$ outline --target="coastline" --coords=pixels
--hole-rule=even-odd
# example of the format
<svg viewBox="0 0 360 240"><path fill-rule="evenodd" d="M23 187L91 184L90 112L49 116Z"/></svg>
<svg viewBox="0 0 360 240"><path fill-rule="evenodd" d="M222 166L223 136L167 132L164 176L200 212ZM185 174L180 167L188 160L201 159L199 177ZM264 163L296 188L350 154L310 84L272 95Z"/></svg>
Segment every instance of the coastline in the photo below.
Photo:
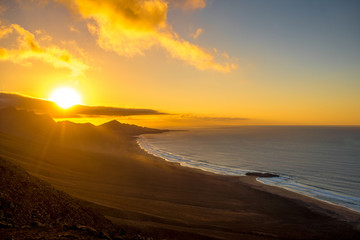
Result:
<svg viewBox="0 0 360 240"><path fill-rule="evenodd" d="M315 205L271 193L271 187L256 183L255 178L249 177L227 176L206 172L202 170L180 166L180 164L168 162L161 158L148 154L138 146L134 137L129 136L118 139L113 137L101 138L80 137L80 145L70 142L64 146L55 141L49 144L48 138L23 138L1 133L0 155L23 168L32 175L46 181L57 189L85 202L129 233L139 234L157 239L232 239L262 240L267 239L292 239L296 240L315 239L333 240L338 239L359 239L360 231L355 229L351 221L345 222L346 218L337 219L326 214L327 208L322 212L317 210ZM105 131L110 134L114 131Z"/></svg>
<svg viewBox="0 0 360 240"><path fill-rule="evenodd" d="M360 230L360 212L350 208L324 200L300 193L293 190L282 187L264 183L260 181L258 176L248 176L245 174L248 173L251 173L244 170L246 173L238 176L222 174L213 172L199 168L191 166L183 166L180 162L176 162L170 161L160 156L154 155L142 147L138 140L141 135L148 135L146 134L142 134L137 136L135 142L138 147L145 154L158 158L162 159L164 162L176 164L180 167L192 169L195 171L200 171L212 175L212 174L220 176L227 177L234 181L233 178L242 183L247 184L252 187L258 190L263 191L282 197L293 200L297 202L301 205L309 209L318 213L323 214L336 219L350 223L356 229Z"/></svg>

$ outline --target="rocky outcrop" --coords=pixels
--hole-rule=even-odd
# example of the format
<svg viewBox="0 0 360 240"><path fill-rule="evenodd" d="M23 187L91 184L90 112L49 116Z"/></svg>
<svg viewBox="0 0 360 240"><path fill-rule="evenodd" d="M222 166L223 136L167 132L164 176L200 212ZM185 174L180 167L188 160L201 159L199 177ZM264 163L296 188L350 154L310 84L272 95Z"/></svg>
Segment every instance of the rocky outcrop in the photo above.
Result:
<svg viewBox="0 0 360 240"><path fill-rule="evenodd" d="M248 172L247 171L246 176L252 176L266 178L279 177L279 175L270 173L253 172L252 172Z"/></svg>

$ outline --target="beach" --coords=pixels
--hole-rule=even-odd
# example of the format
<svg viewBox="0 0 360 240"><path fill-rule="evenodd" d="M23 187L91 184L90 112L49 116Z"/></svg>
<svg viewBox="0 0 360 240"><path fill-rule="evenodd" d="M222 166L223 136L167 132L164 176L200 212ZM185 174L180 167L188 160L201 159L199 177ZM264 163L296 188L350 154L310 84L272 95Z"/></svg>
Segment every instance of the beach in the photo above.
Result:
<svg viewBox="0 0 360 240"><path fill-rule="evenodd" d="M97 209L114 223L122 227L129 233L137 233L157 239L355 239L360 236L359 227L360 215L355 212L278 188L265 185L257 182L255 177L219 175L178 165L148 154L137 145L135 137L124 137L104 143L102 139L87 137L81 139L81 145L71 144L61 144L47 138L40 138L35 141L1 133L1 155L23 168L31 174L49 183L57 189L65 192L76 198L83 200L85 204ZM69 142L70 137L75 140L73 128L68 137L63 131L63 138Z"/></svg>

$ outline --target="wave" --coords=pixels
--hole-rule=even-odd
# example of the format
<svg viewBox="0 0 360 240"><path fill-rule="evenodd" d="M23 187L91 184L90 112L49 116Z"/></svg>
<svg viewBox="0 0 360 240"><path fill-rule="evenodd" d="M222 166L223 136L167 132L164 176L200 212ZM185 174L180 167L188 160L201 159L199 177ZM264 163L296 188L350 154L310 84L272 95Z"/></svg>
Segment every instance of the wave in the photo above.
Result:
<svg viewBox="0 0 360 240"><path fill-rule="evenodd" d="M325 189L314 186L307 185L294 181L292 177L284 177L282 176L277 178L257 178L258 181L265 184L283 188L294 192L321 200L326 202L342 206L351 209L355 211L360 212L360 199L356 197L348 196Z"/></svg>
<svg viewBox="0 0 360 240"><path fill-rule="evenodd" d="M279 187L311 197L334 204L346 207L355 211L360 212L360 198L348 196L315 186L303 184L297 181L295 176L286 176L282 174L278 174L282 176L274 178L257 178L258 181L265 184ZM199 169L217 174L237 176L245 176L246 173L250 171L262 172L257 169L242 169L212 164L204 161L196 161L190 158L192 156L179 155L159 148L150 143L144 136L138 136L137 141L138 145L145 151L148 153L164 159L166 161L179 163L182 166L190 167Z"/></svg>
<svg viewBox="0 0 360 240"><path fill-rule="evenodd" d="M138 145L144 150L150 154L154 155L163 159L170 162L174 162L178 163L182 166L191 167L218 174L240 176L245 175L249 170L240 169L227 167L208 163L207 162L195 161L190 158L185 156L181 156L174 153L167 152L166 150L160 149L151 144L144 136L138 136L137 141Z"/></svg>

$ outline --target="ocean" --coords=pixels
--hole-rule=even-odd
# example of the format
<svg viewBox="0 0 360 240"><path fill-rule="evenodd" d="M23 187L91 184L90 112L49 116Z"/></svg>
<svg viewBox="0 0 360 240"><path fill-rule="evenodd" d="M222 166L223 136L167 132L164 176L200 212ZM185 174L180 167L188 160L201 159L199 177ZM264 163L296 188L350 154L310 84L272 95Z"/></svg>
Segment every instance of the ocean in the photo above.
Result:
<svg viewBox="0 0 360 240"><path fill-rule="evenodd" d="M220 174L231 175L242 175L250 171L269 172L281 175L276 178L258 178L258 181L283 188L325 201L346 207L360 212L360 127L320 126L240 126L237 127L207 128L143 135L138 138L138 143L145 151L169 161L177 162L182 165Z"/></svg>

